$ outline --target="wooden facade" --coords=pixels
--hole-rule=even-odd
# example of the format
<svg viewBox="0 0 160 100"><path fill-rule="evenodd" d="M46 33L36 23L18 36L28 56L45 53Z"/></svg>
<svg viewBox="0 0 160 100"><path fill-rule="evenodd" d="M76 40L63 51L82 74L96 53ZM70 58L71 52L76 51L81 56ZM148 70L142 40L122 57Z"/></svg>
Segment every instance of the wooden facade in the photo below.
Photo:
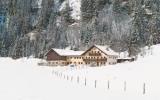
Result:
<svg viewBox="0 0 160 100"><path fill-rule="evenodd" d="M47 54L47 61L51 61L60 60L64 60L65 62L66 58L65 56L61 56L55 52L55 51L51 49Z"/></svg>
<svg viewBox="0 0 160 100"><path fill-rule="evenodd" d="M83 58L84 56L84 61L86 65L91 64L89 65L97 66L101 66L111 64L116 64L117 62L117 56L113 55L109 55L107 54L102 50L96 46L95 45L93 46L87 50L87 51L82 54Z"/></svg>
<svg viewBox="0 0 160 100"><path fill-rule="evenodd" d="M107 65L116 64L117 62L117 60L118 56L114 55L109 55L105 53L107 52L105 52L96 46L93 46L81 54L77 55L62 55L58 53L52 49L46 54L46 60L50 63L54 65L63 65L61 66L73 64L76 65L84 65L99 66L103 66Z"/></svg>

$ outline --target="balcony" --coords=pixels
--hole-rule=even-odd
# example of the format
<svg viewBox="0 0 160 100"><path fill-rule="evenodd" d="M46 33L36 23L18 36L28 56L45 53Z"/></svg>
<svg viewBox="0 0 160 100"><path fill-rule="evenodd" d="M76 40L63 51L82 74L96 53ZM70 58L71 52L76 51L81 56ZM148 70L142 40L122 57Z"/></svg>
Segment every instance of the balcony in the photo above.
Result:
<svg viewBox="0 0 160 100"><path fill-rule="evenodd" d="M83 61L88 62L107 62L107 58L94 59L88 59L84 58Z"/></svg>
<svg viewBox="0 0 160 100"><path fill-rule="evenodd" d="M101 53L89 53L89 56L101 56Z"/></svg>

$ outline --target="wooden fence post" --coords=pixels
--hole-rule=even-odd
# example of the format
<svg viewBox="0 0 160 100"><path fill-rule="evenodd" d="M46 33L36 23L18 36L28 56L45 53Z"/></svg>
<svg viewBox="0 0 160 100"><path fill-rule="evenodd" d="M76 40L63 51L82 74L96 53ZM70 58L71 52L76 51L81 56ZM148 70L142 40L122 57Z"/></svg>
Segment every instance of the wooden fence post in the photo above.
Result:
<svg viewBox="0 0 160 100"><path fill-rule="evenodd" d="M97 86L97 80L95 80L95 89Z"/></svg>
<svg viewBox="0 0 160 100"><path fill-rule="evenodd" d="M77 83L79 83L79 75L77 78Z"/></svg>
<svg viewBox="0 0 160 100"><path fill-rule="evenodd" d="M110 87L110 81L108 79L108 87L107 85L109 91Z"/></svg>
<svg viewBox="0 0 160 100"><path fill-rule="evenodd" d="M143 94L146 94L146 84L144 82L143 87Z"/></svg>
<svg viewBox="0 0 160 100"><path fill-rule="evenodd" d="M126 88L127 84L125 80L124 85L124 91L126 91L126 90L127 86Z"/></svg>
<svg viewBox="0 0 160 100"><path fill-rule="evenodd" d="M85 87L87 85L86 81L87 81L85 77Z"/></svg>

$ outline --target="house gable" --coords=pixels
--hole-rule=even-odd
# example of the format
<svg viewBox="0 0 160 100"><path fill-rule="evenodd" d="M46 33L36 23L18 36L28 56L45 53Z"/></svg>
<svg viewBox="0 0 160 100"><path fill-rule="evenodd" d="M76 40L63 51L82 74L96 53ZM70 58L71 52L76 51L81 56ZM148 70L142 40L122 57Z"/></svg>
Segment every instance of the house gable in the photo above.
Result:
<svg viewBox="0 0 160 100"><path fill-rule="evenodd" d="M95 55L99 56L97 55L101 56L101 54L105 55L106 56L108 55L100 49L94 45L87 50L87 51L82 54L82 55L86 55L87 53L87 55L92 53L88 53L91 52L93 53L93 56L95 51Z"/></svg>
<svg viewBox="0 0 160 100"><path fill-rule="evenodd" d="M52 61L61 60L65 60L67 58L63 56L61 56L52 49L50 50L49 51L46 55L47 57L47 61Z"/></svg>

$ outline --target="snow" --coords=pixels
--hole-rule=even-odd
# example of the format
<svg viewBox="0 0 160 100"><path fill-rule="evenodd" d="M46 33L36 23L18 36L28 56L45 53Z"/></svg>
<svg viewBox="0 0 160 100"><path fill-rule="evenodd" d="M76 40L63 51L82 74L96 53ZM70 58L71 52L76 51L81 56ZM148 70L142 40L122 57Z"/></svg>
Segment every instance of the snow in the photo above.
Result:
<svg viewBox="0 0 160 100"><path fill-rule="evenodd" d="M160 100L160 95L159 97L160 90L159 83L160 85L160 80L158 76L160 76L160 64L159 60L160 56L160 45L152 46L152 55L148 55L144 57L140 57L136 62L128 63L130 62L114 65L110 65L102 67L95 67L93 68L85 66L78 67L74 68L67 67L56 67L38 66L37 63L42 60L32 58L28 59L24 58L22 59L14 60L10 58L0 58L0 100ZM144 82L146 86L145 89L145 95L143 90ZM126 89L124 92L124 83L126 83ZM77 77L79 77L79 83L77 83ZM96 89L95 86L95 80L97 80ZM85 84L85 77L86 79L86 87ZM109 90L108 87L108 80L109 82ZM66 79L68 75L68 80Z"/></svg>
<svg viewBox="0 0 160 100"><path fill-rule="evenodd" d="M78 56L82 55L85 51L80 51L68 50L71 48L69 47L65 49L61 49L53 48L51 49L53 50L57 53L62 56ZM96 47L105 53L109 55L113 55L118 56L118 53L117 53L110 48L106 46L94 45ZM48 53L48 52L47 51L47 53Z"/></svg>
<svg viewBox="0 0 160 100"><path fill-rule="evenodd" d="M54 48L52 49L60 55L63 56L79 56L83 53L85 52L83 51L76 51L64 49L56 49Z"/></svg>
<svg viewBox="0 0 160 100"><path fill-rule="evenodd" d="M75 19L80 20L80 16L81 12L80 8L81 6L81 0L69 0L69 4L70 6L73 10L71 16Z"/></svg>
<svg viewBox="0 0 160 100"><path fill-rule="evenodd" d="M128 51L124 51L119 53L119 58L127 58L129 54L128 55Z"/></svg>
<svg viewBox="0 0 160 100"><path fill-rule="evenodd" d="M117 55L119 54L107 46L96 45L94 45L105 53L109 55Z"/></svg>
<svg viewBox="0 0 160 100"><path fill-rule="evenodd" d="M123 1L121 4L122 8L123 7L128 3L127 1Z"/></svg>
<svg viewBox="0 0 160 100"><path fill-rule="evenodd" d="M71 14L72 18L76 20L80 20L81 10L80 11L81 4L81 0L68 0L64 1L61 5L61 6L59 10L61 11L66 8L66 4L69 3L69 5L72 9Z"/></svg>
<svg viewBox="0 0 160 100"><path fill-rule="evenodd" d="M66 8L67 1L64 1L61 5L61 6L59 10L61 11Z"/></svg>
<svg viewBox="0 0 160 100"><path fill-rule="evenodd" d="M38 8L41 8L42 6L42 0L37 0Z"/></svg>
<svg viewBox="0 0 160 100"><path fill-rule="evenodd" d="M149 9L145 9L147 15L152 15L153 14L151 10Z"/></svg>
<svg viewBox="0 0 160 100"><path fill-rule="evenodd" d="M33 31L27 34L27 35L30 39L30 41L32 41L36 40L36 38L38 34L38 32L37 31Z"/></svg>

